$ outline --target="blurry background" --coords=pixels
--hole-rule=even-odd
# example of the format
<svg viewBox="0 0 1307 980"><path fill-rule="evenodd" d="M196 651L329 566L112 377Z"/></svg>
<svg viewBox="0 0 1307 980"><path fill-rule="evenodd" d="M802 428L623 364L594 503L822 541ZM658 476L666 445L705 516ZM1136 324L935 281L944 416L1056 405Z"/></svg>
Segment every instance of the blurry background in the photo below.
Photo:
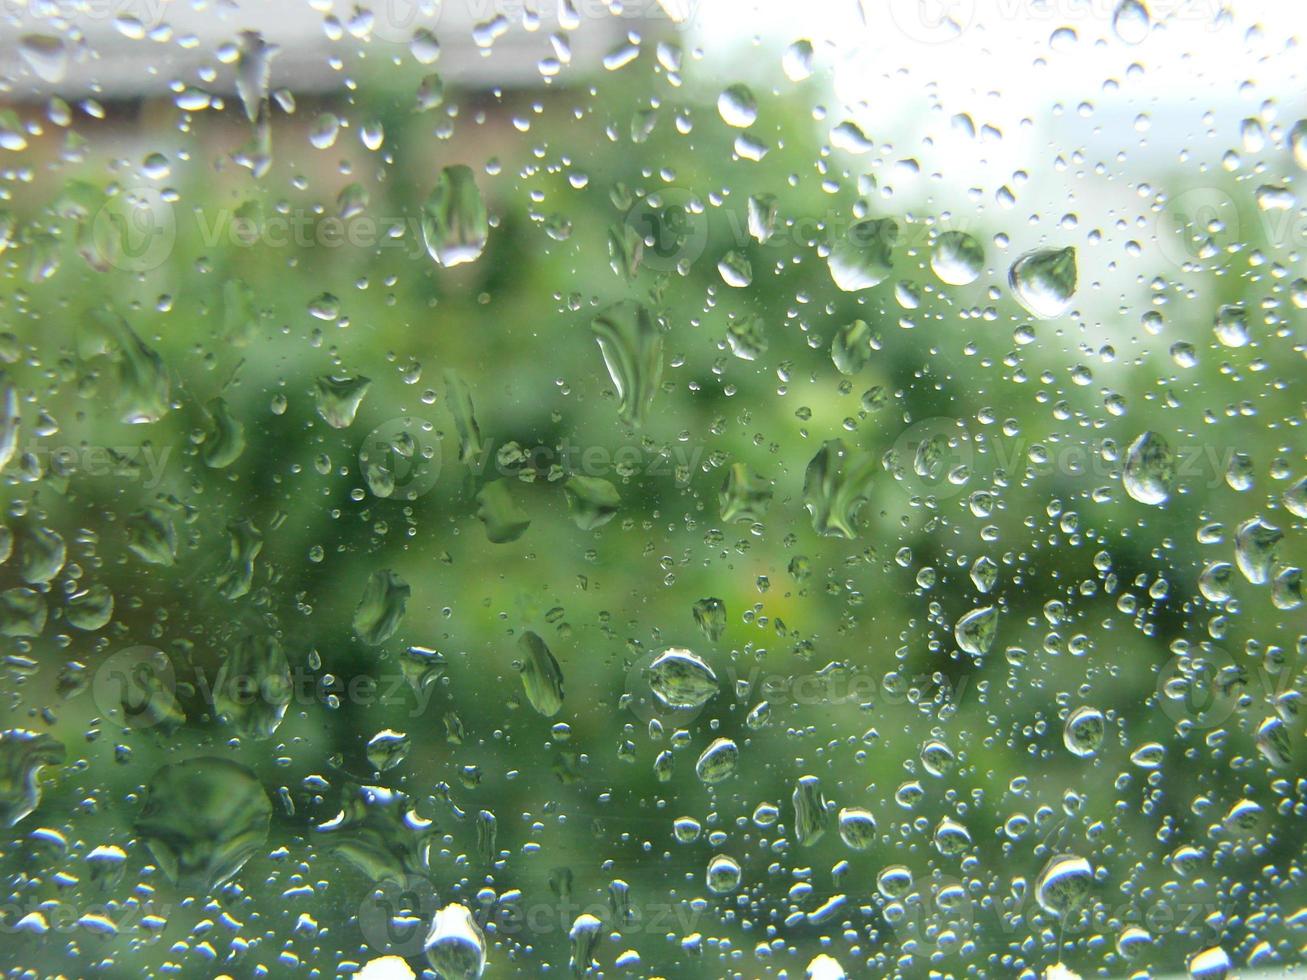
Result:
<svg viewBox="0 0 1307 980"><path fill-rule="evenodd" d="M515 4L131 3L0 7L0 327L16 449L2 473L14 556L0 566L8 728L43 733L64 747L40 772L40 807L21 815L39 750L11 733L0 745L7 811L3 962L16 975L336 975L390 952L423 969L422 938L436 908L463 902L487 931L489 977L567 970L577 915L603 919L596 962L646 977L797 976L823 951L852 976L1036 976L1060 962L1085 976L1180 972L1204 949L1259 967L1297 963L1303 940L1298 692L1302 683L1302 382L1304 93L1300 11L1286 4L1109 4L854 4L523 7ZM490 218L485 249L475 261L443 268L427 254L420 219L446 166L470 166ZM626 375L653 389L647 423L626 426L591 321L620 301L638 301L657 319L662 375L630 353ZM1014 302L1007 269L1027 249L1074 247L1079 281L1066 313L1043 321ZM835 288L826 255L865 216L897 222L892 276L860 293ZM718 692L700 711L672 712L651 700L646 666L667 646L692 648L716 673ZM878 824L871 847L853 851L833 825L810 847L796 843L791 794L811 774L833 807L866 807ZM853 538L818 534L804 477L827 440L843 439ZM1162 434L1175 455L1174 489L1164 507L1141 504L1122 489L1121 458L1144 431ZM405 616L391 636L369 643L356 613L375 574L390 570L409 587ZM524 693L520 634L543 637L563 676L563 707L545 718ZM1036 876L1062 853L1087 858L1095 881L1061 919L1036 901ZM929 265L941 233L968 233L985 251L975 282L947 286ZM599 527L563 488L569 473L607 481L621 501ZM830 356L839 329L858 318L871 328L868 363L846 376ZM1066 718L1084 705L1104 715L1102 747L1082 758L1066 747ZM694 762L716 737L739 744L737 773L706 786ZM992 605L999 620L985 652L960 650L954 624ZM1245 561L1272 569L1258 585L1235 567L1237 529L1257 517L1283 534L1245 533ZM714 854L738 860L744 884L729 895L704 886ZM1235 347L1212 332L1221 307L1241 307L1249 343ZM348 426L326 424L349 381L370 380ZM148 837L209 869L189 878L163 866ZM199 757L229 759L240 771L203 763L181 784L160 767ZM944 817L967 828L957 854L937 842ZM381 456L401 487L390 496L364 463ZM765 243L750 228L771 195L777 218ZM493 542L507 497L522 534ZM676 840L679 817L702 825L695 840Z"/></svg>

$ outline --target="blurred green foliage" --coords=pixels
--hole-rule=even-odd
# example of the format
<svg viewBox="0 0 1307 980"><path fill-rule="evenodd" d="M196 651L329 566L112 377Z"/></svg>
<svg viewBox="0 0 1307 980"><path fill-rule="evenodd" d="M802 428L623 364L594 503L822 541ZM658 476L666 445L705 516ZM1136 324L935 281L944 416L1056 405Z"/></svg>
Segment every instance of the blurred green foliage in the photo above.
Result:
<svg viewBox="0 0 1307 980"><path fill-rule="evenodd" d="M649 976L795 975L827 945L852 976L1013 975L1061 961L1083 972L1128 973L1112 946L1123 925L1144 919L1156 942L1143 961L1172 971L1204 944L1248 952L1247 919L1269 904L1288 913L1304 902L1296 838L1279 821L1303 806L1294 772L1272 773L1252 747L1267 684L1298 683L1262 671L1278 650L1296 670L1301 618L1238 579L1229 603L1203 600L1196 579L1208 560L1230 560L1233 527L1268 506L1267 467L1278 456L1301 468L1299 352L1287 339L1236 352L1211 348L1208 325L1221 302L1259 308L1266 282L1196 269L1203 290L1163 309L1204 350L1199 366L1181 371L1138 320L1151 301L1147 252L1112 324L1072 315L1013 334L1031 321L1008 296L998 223L968 230L986 246L986 272L974 286L942 288L926 264L936 218L880 192L880 177L826 146L813 117L817 82L762 100L763 160L738 159L704 76L677 90L641 63L584 88L448 96L456 112L413 113L416 77L400 71L367 79L350 105L330 100L273 118L273 169L257 183L227 157L247 137L236 111L98 129L79 164L46 156L33 182L8 202L25 231L1 260L0 316L18 351L5 370L22 394L21 452L166 451L158 485L149 472L31 476L19 459L4 478L10 524L55 528L69 545L42 636L8 641L6 725L48 732L67 746L67 763L45 771L42 803L3 850L16 909L54 900L80 910L133 895L164 910L168 925L153 944L131 923L110 939L72 928L4 940L5 966L76 975L305 975L372 958L357 920L372 886L321 830L363 783L399 789L433 826L429 876L442 904L520 888L524 907L552 911L502 945L492 929L488 978L566 967L570 921L625 880L637 918L599 959L636 947ZM133 832L145 785L161 765L207 754L252 769L274 804L268 839L232 882L204 896L171 885ZM157 270L91 269L77 253L77 222L53 202L72 181L175 188L175 245ZM647 303L665 329L663 379L646 429L627 431L589 323L622 298ZM236 738L199 690L249 636L278 638L297 691L273 738ZM114 383L78 344L95 309L119 312L171 374L173 410L151 425L120 423ZM1250 705L1212 728L1179 729L1156 689L1177 642L1212 641L1247 669ZM422 251L416 219L441 165L471 164L493 219L488 248L476 263L441 270ZM184 725L123 731L86 683L116 650L160 647L175 663ZM401 416L431 421L440 459L436 484L414 501L376 498L359 475L367 434ZM639 666L668 645L693 648L717 671L722 690L679 738L649 733ZM804 471L828 438L876 461L854 540L817 536L804 505ZM900 224L893 280L855 295L834 288L821 250L861 202ZM1127 498L1101 444L1123 448L1149 428L1192 457L1168 506L1152 509ZM811 773L834 805L868 807L881 833L869 851L851 852L833 829L810 848L792 842L791 792ZM878 461L923 422L965 435L966 482L899 480ZM1036 907L1032 885L1046 859L1078 852L1101 869L1089 921L1060 925ZM355 229L403 229L386 245L271 244L287 221L320 230L352 182L368 194ZM377 646L360 641L352 623L369 576L390 569L412 590L399 631ZM543 718L526 702L516 666L522 630L543 636L565 677L562 711ZM559 452L573 469L611 481L621 498L615 519L592 531L569 519ZM149 566L127 547L130 514L158 505L178 530L176 565ZM321 110L384 124L384 149L312 149L306 131ZM757 523L723 523L718 493L735 463L771 483L773 500ZM491 545L477 516L477 492L498 476L531 525L518 541ZM349 428L329 428L314 407L318 377L366 376L372 384ZM206 406L219 395L243 428L245 448L225 470L203 465ZM228 599L219 590L234 525L245 520L262 535L249 594ZM95 583L113 590L113 622L89 633L60 620L63 595ZM1062 746L1063 719L1082 703L1107 713L1107 736L1096 758L1077 758ZM867 368L846 379L829 356L835 330L860 317L878 340ZM997 642L983 658L958 652L952 625L971 608L999 603ZM887 921L875 876L904 864L927 897L898 924ZM485 456L465 463L448 405L450 372L468 386ZM632 228L666 233L631 280L610 268L610 238ZM98 895L81 868L85 850L104 843L128 851L125 883ZM694 759L717 736L740 744L738 774L712 787L695 778ZM402 684L402 652L414 644L441 652L447 666L432 692ZM375 775L363 749L383 729L408 733L412 750L395 769ZM1249 841L1210 829L1243 796L1261 803L1266 821ZM743 865L743 892L715 897L703 885L708 860L720 851ZM775 194L781 224L766 245L747 237L746 200ZM728 324L758 314L767 349L750 362L730 354ZM973 841L962 858L938 854L931 833L945 815L965 824ZM1236 449L1256 461L1258 488L1241 496L1225 485L1224 467ZM714 642L695 625L693 604L707 596L724 602L727 627ZM477 849L475 814L493 811L502 858L491 868ZM733 248L751 260L753 284L730 289L715 266ZM957 768L935 778L918 761L928 737L951 746ZM1202 873L1182 879L1165 858L1186 841L1206 849ZM33 282L26 266L45 232L59 269ZM153 149L171 158L172 176L150 184L136 172ZM1160 770L1133 767L1129 754L1151 740L1167 748ZM35 827L60 829L70 850L33 855ZM686 206L687 248L660 224L666 204ZM955 915L930 896L954 879L971 901ZM982 554L999 566L988 598L967 575ZM499 453L516 443L534 461L497 474ZM222 232L239 214L261 229L247 245ZM704 837L677 844L673 819L702 820ZM650 108L658 100L648 139L632 141L632 115ZM803 916L837 893L848 902L825 922ZM744 724L766 684L771 726ZM762 802L781 807L780 827L748 822ZM1200 546L1198 528L1223 524L1224 544ZM658 783L653 760L670 747L676 768ZM1034 825L1016 841L1003 828L1018 813ZM2 588L22 586L14 561L0 567ZM914 780L921 797L904 807L895 793ZM313 317L327 292L340 317ZM695 956L680 941L696 931L706 940Z"/></svg>

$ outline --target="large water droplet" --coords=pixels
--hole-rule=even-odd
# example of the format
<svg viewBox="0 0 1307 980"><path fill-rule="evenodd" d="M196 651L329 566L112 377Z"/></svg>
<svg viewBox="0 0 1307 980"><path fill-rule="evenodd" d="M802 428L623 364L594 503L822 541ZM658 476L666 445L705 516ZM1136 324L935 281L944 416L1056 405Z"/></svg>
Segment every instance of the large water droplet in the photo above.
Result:
<svg viewBox="0 0 1307 980"><path fill-rule="evenodd" d="M58 765L64 761L66 753L64 745L49 735L21 729L11 729L0 732L0 823L12 828L37 808L41 801L40 771L43 767Z"/></svg>
<svg viewBox="0 0 1307 980"><path fill-rule="evenodd" d="M227 655L219 672L214 689L214 708L220 720L242 736L258 739L271 737L281 724L291 697L291 678L289 664L280 643L275 637L264 635L249 635L241 639Z"/></svg>
<svg viewBox="0 0 1307 980"><path fill-rule="evenodd" d="M1036 881L1036 898L1041 908L1053 915L1064 917L1079 907L1088 894L1093 882L1093 870L1087 859L1074 855L1065 854L1056 856L1049 860Z"/></svg>
<svg viewBox="0 0 1307 980"><path fill-rule="evenodd" d="M18 49L22 60L34 74L49 84L59 84L66 76L69 60L69 55L67 46L63 39L57 36L42 34L28 34L20 38Z"/></svg>
<svg viewBox="0 0 1307 980"><path fill-rule="evenodd" d="M351 425L361 404L371 385L371 379L361 376L329 375L320 377L316 380L316 397L318 414L333 428L346 428Z"/></svg>
<svg viewBox="0 0 1307 980"><path fill-rule="evenodd" d="M144 807L134 826L165 875L183 887L203 893L230 879L266 843L272 808L263 787L251 771L238 763L219 757L200 757L159 768L150 780Z"/></svg>
<svg viewBox="0 0 1307 980"><path fill-rule="evenodd" d="M1053 318L1065 313L1072 303L1077 285L1076 249L1068 247L1060 249L1037 250L1027 253L1014 262L1009 271L1009 283L1018 302L1031 314L1043 318Z"/></svg>
<svg viewBox="0 0 1307 980"><path fill-rule="evenodd" d="M991 647L997 633L998 611L997 606L986 606L971 610L960 618L955 625L954 631L956 641L960 649L972 655L985 655Z"/></svg>
<svg viewBox="0 0 1307 980"><path fill-rule="evenodd" d="M736 84L728 87L719 95L717 106L720 116L728 125L738 128L746 128L754 123L758 113L756 100L751 90L744 84Z"/></svg>
<svg viewBox="0 0 1307 980"><path fill-rule="evenodd" d="M1160 506L1168 500L1173 487L1176 467L1170 447L1166 440L1156 432L1146 431L1136 438L1127 451L1122 473L1123 485L1128 495L1136 501L1149 505Z"/></svg>
<svg viewBox="0 0 1307 980"><path fill-rule="evenodd" d="M421 227L428 253L441 266L450 267L476 260L482 254L489 235L488 213L472 171L468 166L459 164L443 168L436 185L424 205L421 216Z"/></svg>
<svg viewBox="0 0 1307 980"><path fill-rule="evenodd" d="M663 366L663 333L649 309L639 302L624 300L607 308L592 320L592 328L610 377L617 391L620 404L619 415L622 421L639 428L646 422L653 399L661 382Z"/></svg>
<svg viewBox="0 0 1307 980"><path fill-rule="evenodd" d="M1133 45L1138 44L1147 38L1151 25L1150 15L1142 0L1120 0L1115 9L1112 22L1114 32L1123 43Z"/></svg>
<svg viewBox="0 0 1307 980"><path fill-rule="evenodd" d="M353 618L353 628L360 639L370 645L381 645L395 633L403 619L411 592L410 586L392 570L384 569L374 572L368 579Z"/></svg>
<svg viewBox="0 0 1307 980"><path fill-rule="evenodd" d="M486 941L483 933L466 906L454 902L437 911L424 945L427 960L442 980L475 980L482 975L486 962Z"/></svg>
<svg viewBox="0 0 1307 980"><path fill-rule="evenodd" d="M564 698L564 680L560 665L542 638L537 634L528 630L521 635L518 642L519 652L521 657L519 669L524 690L529 702L535 710L545 717L552 717L561 709Z"/></svg>
<svg viewBox="0 0 1307 980"><path fill-rule="evenodd" d="M847 233L832 243L828 259L828 266L833 280L840 289L851 292L873 287L884 281L891 275L893 267L893 250L898 234L898 225L892 218L859 221Z"/></svg>
<svg viewBox="0 0 1307 980"><path fill-rule="evenodd" d="M984 249L976 239L964 232L950 231L939 235L931 254L931 267L940 280L951 285L966 285L975 281L980 275L984 265Z"/></svg>
<svg viewBox="0 0 1307 980"><path fill-rule="evenodd" d="M797 780L792 795L792 801L794 812L794 837L801 846L809 846L816 843L822 837L830 822L831 810L825 798L819 777L811 775L804 775Z"/></svg>
<svg viewBox="0 0 1307 980"><path fill-rule="evenodd" d="M739 749L733 740L726 738L717 738L708 746L703 751L696 762L696 774L701 781L707 784L714 784L726 779L735 772L739 758Z"/></svg>
<svg viewBox="0 0 1307 980"><path fill-rule="evenodd" d="M718 692L718 681L716 675L706 662L688 649L678 648L669 648L656 658L648 668L650 687L661 702L675 709L697 709L706 703Z"/></svg>
<svg viewBox="0 0 1307 980"><path fill-rule="evenodd" d="M1240 524L1236 531L1235 542L1236 565L1249 582L1256 585L1264 584L1269 580L1277 546L1284 536L1280 529L1263 521L1260 517L1254 517Z"/></svg>
<svg viewBox="0 0 1307 980"><path fill-rule="evenodd" d="M1066 721L1063 734L1064 745L1073 754L1079 757L1091 757L1097 753L1103 741L1105 730L1105 720L1102 712L1093 706L1082 705L1071 712Z"/></svg>

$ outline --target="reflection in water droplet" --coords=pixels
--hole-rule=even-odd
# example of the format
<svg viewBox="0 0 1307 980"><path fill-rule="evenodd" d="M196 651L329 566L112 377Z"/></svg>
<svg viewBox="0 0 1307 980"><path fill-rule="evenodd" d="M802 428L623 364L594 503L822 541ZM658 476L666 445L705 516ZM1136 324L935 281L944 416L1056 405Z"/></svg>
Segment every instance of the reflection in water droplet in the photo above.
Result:
<svg viewBox="0 0 1307 980"><path fill-rule="evenodd" d="M150 780L143 809L134 826L164 873L179 886L204 893L232 878L267 841L272 806L260 782L247 767L220 757L200 757L159 768Z"/></svg>
<svg viewBox="0 0 1307 980"><path fill-rule="evenodd" d="M1127 451L1122 473L1124 488L1131 498L1141 503L1157 506L1164 504L1169 498L1174 484L1176 467L1169 443L1156 432L1146 431L1136 438Z"/></svg>
<svg viewBox="0 0 1307 980"><path fill-rule="evenodd" d="M978 656L986 654L991 647L997 633L998 609L994 606L986 606L971 610L958 620L954 629L955 638L960 649L970 654Z"/></svg>
<svg viewBox="0 0 1307 980"><path fill-rule="evenodd" d="M560 665L544 641L538 634L528 630L521 634L518 644L521 659L519 668L524 689L528 700L534 709L545 717L552 717L561 709L564 698L563 674Z"/></svg>
<svg viewBox="0 0 1307 980"><path fill-rule="evenodd" d="M1071 712L1066 721L1063 734L1064 745L1071 753L1079 757L1092 757L1100 750L1105 732L1105 720L1101 711L1089 705L1082 705Z"/></svg>
<svg viewBox="0 0 1307 980"><path fill-rule="evenodd" d="M978 279L983 269L984 261L984 249L975 238L963 232L951 231L939 235L931 254L931 267L940 280L951 285L966 285Z"/></svg>
<svg viewBox="0 0 1307 980"><path fill-rule="evenodd" d="M1054 318L1067 311L1072 303L1077 285L1076 249L1068 247L1061 249L1037 250L1026 254L1013 263L1009 272L1009 283L1017 300L1030 314L1043 318Z"/></svg>
<svg viewBox="0 0 1307 980"><path fill-rule="evenodd" d="M719 895L732 893L739 888L742 880L742 870L738 862L733 857L718 854L710 860L706 873L706 884L709 890Z"/></svg>
<svg viewBox="0 0 1307 980"><path fill-rule="evenodd" d="M713 784L723 781L735 772L739 759L739 749L733 740L725 738L717 738L703 750L696 763L695 770L698 777L704 784Z"/></svg>
<svg viewBox="0 0 1307 980"><path fill-rule="evenodd" d="M381 644L394 635L403 619L411 592L410 586L391 569L382 569L373 573L368 579L353 618L353 627L360 640L374 646Z"/></svg>
<svg viewBox="0 0 1307 980"><path fill-rule="evenodd" d="M424 944L426 959L431 966L443 980L474 980L483 974L486 963L486 941L483 933L466 906L454 903L437 911Z"/></svg>
<svg viewBox="0 0 1307 980"><path fill-rule="evenodd" d="M447 268L477 260L485 247L489 232L488 213L471 169L465 165L451 165L443 168L435 186L423 207L421 218L422 233L429 255L440 265Z"/></svg>
<svg viewBox="0 0 1307 980"><path fill-rule="evenodd" d="M1236 531L1235 542L1235 556L1237 566L1246 579L1254 585L1262 585L1269 581L1276 550L1284 535L1278 527L1268 524L1259 517L1254 517L1240 524Z"/></svg>
<svg viewBox="0 0 1307 980"><path fill-rule="evenodd" d="M787 77L792 81L799 82L811 76L812 72L812 65L814 54L814 49L811 41L804 39L793 41L784 51L782 57L782 68Z"/></svg>
<svg viewBox="0 0 1307 980"><path fill-rule="evenodd" d="M26 34L19 39L18 50L23 61L31 71L45 82L52 84L57 84L63 81L67 73L69 58L67 46L61 37L43 34Z"/></svg>
<svg viewBox="0 0 1307 980"><path fill-rule="evenodd" d="M840 289L851 292L873 287L884 281L891 275L893 266L893 250L898 234L898 225L892 218L858 221L848 232L832 243L828 260L828 266L833 280Z"/></svg>
<svg viewBox="0 0 1307 980"><path fill-rule="evenodd" d="M584 530L593 530L606 524L616 516L620 507L621 499L618 490L610 481L597 477L574 475L568 478L563 485L569 511L576 526Z"/></svg>
<svg viewBox="0 0 1307 980"><path fill-rule="evenodd" d="M0 732L0 823L7 827L13 827L34 811L41 801L40 770L45 767L63 764L66 753L63 744L49 735L21 729L10 729Z"/></svg>
<svg viewBox="0 0 1307 980"><path fill-rule="evenodd" d="M811 775L804 775L797 780L792 795L792 803L794 811L794 837L801 846L809 846L814 844L822 837L830 822L831 812L824 795L819 777Z"/></svg>
<svg viewBox="0 0 1307 980"><path fill-rule="evenodd" d="M757 117L757 103L751 90L743 84L734 84L723 90L718 99L717 106L720 116L728 125L738 128L746 128L754 123Z"/></svg>
<svg viewBox="0 0 1307 980"><path fill-rule="evenodd" d="M624 300L607 308L591 322L604 362L619 397L619 416L623 422L636 428L644 425L661 380L663 368L663 333L649 309L642 304L632 300Z"/></svg>
<svg viewBox="0 0 1307 980"><path fill-rule="evenodd" d="M1093 882L1093 870L1087 859L1074 855L1059 855L1049 860L1036 881L1036 898L1041 908L1054 915L1063 917L1078 908L1087 896Z"/></svg>
<svg viewBox="0 0 1307 980"><path fill-rule="evenodd" d="M874 458L869 454L850 451L840 439L827 440L808 464L805 474L803 493L804 505L811 515L814 530L823 536L853 539L857 536L859 514L867 500L876 467Z"/></svg>
<svg viewBox="0 0 1307 980"><path fill-rule="evenodd" d="M362 376L329 375L319 377L316 382L317 413L333 428L346 428L352 424L359 408L371 385L371 379Z"/></svg>
<svg viewBox="0 0 1307 980"><path fill-rule="evenodd" d="M1151 27L1151 20L1149 12L1141 0L1120 0L1115 9L1112 22L1114 32L1122 42L1132 45L1138 44L1146 39Z"/></svg>
<svg viewBox="0 0 1307 980"><path fill-rule="evenodd" d="M701 707L718 692L718 682L715 673L702 659L689 650L681 648L669 648L653 661L648 669L650 687L662 703L675 709L695 709Z"/></svg>

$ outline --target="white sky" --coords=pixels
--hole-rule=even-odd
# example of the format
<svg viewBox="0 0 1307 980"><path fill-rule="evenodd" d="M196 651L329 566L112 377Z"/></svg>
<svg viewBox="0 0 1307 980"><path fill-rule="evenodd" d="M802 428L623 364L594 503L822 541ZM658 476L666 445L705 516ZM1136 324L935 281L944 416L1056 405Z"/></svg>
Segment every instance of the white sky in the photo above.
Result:
<svg viewBox="0 0 1307 980"><path fill-rule="evenodd" d="M1016 138L1023 118L1044 119L1058 102L1071 114L1084 101L1109 118L1148 112L1151 127L1197 129L1207 109L1239 119L1255 115L1271 126L1277 113L1266 100L1280 101L1278 112L1289 124L1307 112L1307 4L1294 0L1180 0L1146 0L1154 24L1140 43L1125 44L1112 29L1117 0L826 0L796 4L791 0L697 0L687 31L708 57L733 55L744 71L752 63L758 83L771 86L780 75L771 57L759 59L752 46L758 38L769 52L800 36L812 39L836 100L831 115L856 119L873 138L880 132L902 132L936 100L946 120L958 112L969 112L978 126L988 123ZM1061 27L1072 27L1077 37L1069 43L1053 44L1052 35ZM1168 152L1177 141L1159 135L1149 142ZM962 30L940 26L949 11Z"/></svg>

